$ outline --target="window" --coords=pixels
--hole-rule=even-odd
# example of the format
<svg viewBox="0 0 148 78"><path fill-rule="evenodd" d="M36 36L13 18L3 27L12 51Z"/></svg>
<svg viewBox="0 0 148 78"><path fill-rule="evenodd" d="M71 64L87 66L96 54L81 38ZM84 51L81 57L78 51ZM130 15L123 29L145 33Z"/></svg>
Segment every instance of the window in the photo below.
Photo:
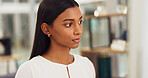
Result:
<svg viewBox="0 0 148 78"><path fill-rule="evenodd" d="M35 3L38 3L42 0L35 0Z"/></svg>
<svg viewBox="0 0 148 78"><path fill-rule="evenodd" d="M22 47L26 48L26 49L30 47L30 41L29 28L29 15L27 14L20 14L20 16L21 28L20 28L22 32L21 33L22 37L21 35L21 43Z"/></svg>
<svg viewBox="0 0 148 78"><path fill-rule="evenodd" d="M13 48L21 48L26 49L30 48L30 37L29 32L30 34L29 29L29 15L27 14L21 14L17 15L19 16L19 21L14 20L15 18L16 17L12 14L3 14L2 17L2 23L4 24L2 24L4 28L3 27L4 31L3 29L3 34L5 38L10 38L12 43ZM14 22L20 22L20 26L19 24L20 27L16 28L16 26L14 26ZM16 32L18 29L20 32ZM15 29L16 31L14 31Z"/></svg>
<svg viewBox="0 0 148 78"><path fill-rule="evenodd" d="M2 0L2 2L14 2L14 0Z"/></svg>
<svg viewBox="0 0 148 78"><path fill-rule="evenodd" d="M19 0L20 3L27 3L29 1L27 0Z"/></svg>
<svg viewBox="0 0 148 78"><path fill-rule="evenodd" d="M3 27L3 34L5 38L11 38L12 42L13 45L13 39L15 35L14 34L14 19L13 21L14 15L12 14L3 14L2 17L2 21L3 25L2 23Z"/></svg>

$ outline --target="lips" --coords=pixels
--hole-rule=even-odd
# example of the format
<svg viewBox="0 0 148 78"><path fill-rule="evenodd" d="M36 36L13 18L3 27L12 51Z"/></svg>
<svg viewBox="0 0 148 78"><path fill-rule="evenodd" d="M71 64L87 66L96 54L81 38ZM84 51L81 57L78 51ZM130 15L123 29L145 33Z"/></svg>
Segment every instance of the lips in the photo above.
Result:
<svg viewBox="0 0 148 78"><path fill-rule="evenodd" d="M71 40L77 43L80 42L80 38L76 38L78 39Z"/></svg>

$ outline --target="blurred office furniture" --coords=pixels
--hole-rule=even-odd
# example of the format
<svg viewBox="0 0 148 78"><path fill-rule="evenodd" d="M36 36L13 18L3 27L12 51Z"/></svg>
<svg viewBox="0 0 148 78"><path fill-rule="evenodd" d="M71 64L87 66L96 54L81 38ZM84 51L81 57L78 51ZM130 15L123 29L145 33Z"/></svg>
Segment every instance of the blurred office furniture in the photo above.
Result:
<svg viewBox="0 0 148 78"><path fill-rule="evenodd" d="M118 56L122 55L127 54L127 51L125 50L117 50L113 49L110 47L112 43L113 40L116 39L114 35L116 34L114 33L112 33L111 28L112 30L111 18L115 17L119 18L117 17L127 16L127 14L107 14L103 15L96 16L92 15L88 15L83 18L86 20L88 20L88 29L89 35L88 33L89 37L89 47L85 48L84 46L81 50L81 55L89 58L93 63L95 67L97 78L124 78L126 77L125 75L127 74L123 73L120 74L119 59L120 57ZM101 30L103 31L98 33L102 33L102 32L104 33L100 35L98 34L93 34L95 33L99 31L100 31L101 26L99 29L99 27L100 25L96 23L101 23L101 22L98 22L101 20L96 20L95 22L91 21L94 19L104 19L108 20L105 22L107 23L103 22L102 23L106 23L104 24L103 24L104 26L107 25L106 28L107 29ZM117 32L119 33L122 35L122 39L126 40L126 32L121 33L122 32ZM96 42L101 41L103 42L101 43L106 43L105 45L103 44L103 45ZM123 26L121 24L122 21L121 20L119 25ZM95 36L100 36L96 39L93 38L95 38L97 37ZM96 32L94 32L94 29L95 29ZM92 28L95 26L96 28ZM105 42L108 42L108 45L107 43ZM109 56L106 56L107 54ZM118 20L117 22L119 22ZM98 25L98 29L97 27ZM106 55L104 55L105 53ZM105 36L107 37L104 37ZM106 38L108 39L105 39ZM94 40L96 41L93 41ZM121 76L122 74L122 77Z"/></svg>
<svg viewBox="0 0 148 78"><path fill-rule="evenodd" d="M97 48L93 49L89 48L82 48L81 51L81 55L87 57L93 62L96 72L97 78L100 78L99 73L103 72L103 71L107 72L106 75L108 72L108 76L112 76L110 74L114 73L116 76L118 76L118 74L119 72L117 67L119 66L117 65L118 63L116 56L119 54L125 54L128 52L126 51L112 50L111 48L107 47L100 47L102 48ZM103 63L104 65L104 68L103 67L102 70L98 68L101 68L102 66L102 65ZM110 77L113 78L118 78L120 77ZM111 67L113 68L110 68L110 64L112 64ZM106 54L107 54L107 56L103 55ZM106 67L108 68L104 69ZM102 63L101 64L100 64L98 63ZM100 67L99 65L100 65L101 65ZM109 55L111 56L108 56ZM106 65L107 64L109 65Z"/></svg>
<svg viewBox="0 0 148 78"><path fill-rule="evenodd" d="M19 67L17 62L19 62L17 61L25 58L27 58L23 55L9 55L5 56L0 56L0 77L1 78L1 76L6 76L12 74L16 72L18 68Z"/></svg>
<svg viewBox="0 0 148 78"><path fill-rule="evenodd" d="M89 28L89 47L92 48L93 48L93 40L92 27L91 19L94 18L103 19L101 18L106 18L108 21L108 31L105 32L108 32L109 41L109 45L107 45L110 46L110 43L111 45L112 41L114 38L113 39L114 36L114 35L111 31L111 18L114 17L122 16L126 16L128 14L106 14L104 15L95 16L93 15L89 15L85 16L85 20L86 18L89 22L88 21L89 26L88 24Z"/></svg>
<svg viewBox="0 0 148 78"><path fill-rule="evenodd" d="M11 42L9 38L2 38L4 39L0 39L0 44L1 42L4 47L4 52L2 53L5 53L0 55L11 55Z"/></svg>
<svg viewBox="0 0 148 78"><path fill-rule="evenodd" d="M0 78L15 78L15 74L17 73L11 73L11 74L0 76Z"/></svg>
<svg viewBox="0 0 148 78"><path fill-rule="evenodd" d="M99 63L98 64L98 70L99 78L112 78L112 76L111 72L112 74L111 69L111 56L110 58L109 54L105 54L107 53L103 54L99 56L98 57L97 59Z"/></svg>

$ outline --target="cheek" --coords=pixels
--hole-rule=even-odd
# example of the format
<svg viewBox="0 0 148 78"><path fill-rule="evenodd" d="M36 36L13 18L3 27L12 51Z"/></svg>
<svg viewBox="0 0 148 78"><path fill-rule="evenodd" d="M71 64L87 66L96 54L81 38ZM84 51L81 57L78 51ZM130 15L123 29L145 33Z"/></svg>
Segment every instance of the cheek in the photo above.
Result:
<svg viewBox="0 0 148 78"><path fill-rule="evenodd" d="M72 38L73 34L71 30L63 30L65 29L61 30L62 29L58 30L54 30L53 36L54 38L55 39L59 41L66 42L72 40Z"/></svg>
<svg viewBox="0 0 148 78"><path fill-rule="evenodd" d="M82 31L83 34L83 25L81 29Z"/></svg>
<svg viewBox="0 0 148 78"><path fill-rule="evenodd" d="M72 30L66 31L68 30L64 31L64 30L61 31L62 30L54 32L53 36L54 40L60 44L61 45L71 48L77 48L79 45L79 43L75 43L71 40L74 39L73 36L73 31Z"/></svg>
<svg viewBox="0 0 148 78"><path fill-rule="evenodd" d="M73 37L73 32L67 31L69 32L64 32L62 35L63 41L68 44L69 41L72 41Z"/></svg>

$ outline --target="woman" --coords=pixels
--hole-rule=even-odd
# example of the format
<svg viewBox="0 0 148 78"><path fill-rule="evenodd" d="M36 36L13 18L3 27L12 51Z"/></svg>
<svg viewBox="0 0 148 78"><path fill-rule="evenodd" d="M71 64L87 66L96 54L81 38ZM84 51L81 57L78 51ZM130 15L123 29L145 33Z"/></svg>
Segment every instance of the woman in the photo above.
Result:
<svg viewBox="0 0 148 78"><path fill-rule="evenodd" d="M81 35L83 30L82 25L82 15L80 11L78 3L73 0L42 0L39 7L37 17L37 22L36 27L35 38L32 53L29 61L26 62L20 66L18 70L15 78L95 78L95 72L94 67L90 60L88 58L77 55L71 55L69 52L71 48L77 48L79 45Z"/></svg>

